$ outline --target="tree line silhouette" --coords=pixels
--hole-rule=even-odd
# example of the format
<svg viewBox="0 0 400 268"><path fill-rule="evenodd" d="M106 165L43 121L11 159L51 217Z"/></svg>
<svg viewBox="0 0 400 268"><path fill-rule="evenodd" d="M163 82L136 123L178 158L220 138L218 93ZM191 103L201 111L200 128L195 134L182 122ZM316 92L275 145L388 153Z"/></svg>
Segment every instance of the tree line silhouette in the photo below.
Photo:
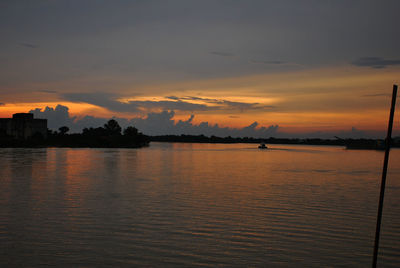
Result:
<svg viewBox="0 0 400 268"><path fill-rule="evenodd" d="M133 126L129 126L123 130L116 120L111 119L101 127L93 128L84 128L81 133L68 133L70 129L66 126L62 126L56 131L48 129L46 138L37 133L27 139L16 139L8 136L0 135L0 147L80 147L103 148L138 148L148 146L151 141L162 142L177 142L200 143L256 143L279 144L294 144L317 145L328 145L345 146L350 149L382 149L382 146L376 146L376 144L384 144L384 140L374 139L343 139L336 137L336 139L322 139L316 138L312 139L284 138L276 138L272 137L266 138L238 137L223 137L199 135L171 135L149 136L142 134L138 129ZM400 138L398 137L392 140L392 147L400 147Z"/></svg>
<svg viewBox="0 0 400 268"><path fill-rule="evenodd" d="M296 138L277 138L273 137L265 138L241 137L222 137L212 136L208 137L204 135L162 135L158 136L150 136L151 141L164 142L177 142L200 143L256 143L279 144L320 145L325 145L344 146L349 149L383 149L380 145L385 143L385 141L380 139L343 139L339 138L331 139L309 138L302 139ZM392 147L400 147L400 138L398 137L392 140Z"/></svg>
<svg viewBox="0 0 400 268"><path fill-rule="evenodd" d="M48 129L46 138L37 133L25 140L17 139L10 137L1 137L0 142L1 147L81 147L104 148L138 148L148 146L150 139L148 136L141 133L133 126L129 126L123 130L116 120L112 119L101 127L93 128L84 128L82 133L76 133L68 134L69 130L68 126L62 126L56 131Z"/></svg>
<svg viewBox="0 0 400 268"><path fill-rule="evenodd" d="M143 147L148 145L150 141L149 137L141 133L134 126L129 126L123 130L116 120L111 119L102 127L92 128L83 128L82 133L72 134L68 134L69 128L64 126L59 128L59 132L48 131L47 141L49 145L60 147L88 147L133 148Z"/></svg>

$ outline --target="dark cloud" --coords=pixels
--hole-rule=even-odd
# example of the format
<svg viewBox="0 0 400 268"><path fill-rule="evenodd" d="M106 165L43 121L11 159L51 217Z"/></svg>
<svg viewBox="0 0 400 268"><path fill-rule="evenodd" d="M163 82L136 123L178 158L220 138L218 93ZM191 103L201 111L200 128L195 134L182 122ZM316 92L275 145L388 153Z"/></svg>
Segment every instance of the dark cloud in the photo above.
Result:
<svg viewBox="0 0 400 268"><path fill-rule="evenodd" d="M0 106L4 106L5 104L6 103L1 103L0 101Z"/></svg>
<svg viewBox="0 0 400 268"><path fill-rule="evenodd" d="M142 118L137 118L129 119L112 117L124 128L128 126L133 125L142 132L148 135L166 135L170 134L175 135L187 134L192 135L199 135L203 134L209 136L214 135L224 137L228 136L237 137L263 137L276 136L279 126L259 127L257 122L243 128L237 128L221 127L217 124L213 125L206 122L202 122L197 125L193 124L194 114L190 115L187 120L181 120L177 121L173 120L175 113L174 111L163 111L159 113L148 113L146 117ZM47 107L43 110L38 108L28 111L34 114L35 118L44 118L48 119L48 128L55 130L62 126L68 126L72 132L79 132L86 127L98 127L103 125L110 119L90 116L88 115L81 118L70 116L68 107L57 104L56 108Z"/></svg>
<svg viewBox="0 0 400 268"><path fill-rule="evenodd" d="M133 105L133 106L148 110L149 109L155 109L153 108L160 109L172 110L189 111L201 111L212 110L212 108L206 105L201 104L197 104L181 101L131 101L130 100L129 105Z"/></svg>
<svg viewBox="0 0 400 268"><path fill-rule="evenodd" d="M166 96L168 97L164 97L168 99L179 100L193 100L197 101L198 100L206 102L215 102L219 100L217 99L206 98L191 96L180 97L172 96Z"/></svg>
<svg viewBox="0 0 400 268"><path fill-rule="evenodd" d="M135 100L126 102L121 102L117 100L119 97L118 95L110 93L68 93L66 94L62 94L63 98L69 101L78 102L83 102L103 107L108 109L112 111L123 112L142 112L147 110L156 109L170 110L189 111L204 111L212 109L206 105L187 102L179 100L175 101L139 101Z"/></svg>
<svg viewBox="0 0 400 268"><path fill-rule="evenodd" d="M149 100L135 100L124 102L118 101L119 96L112 93L69 93L60 95L66 100L76 102L83 102L103 107L115 112L144 112L155 109L168 110L191 111L206 111L229 110L238 110L242 111L260 109L271 109L275 108L274 106L262 105L258 103L250 103L229 101L220 99L203 98L190 96L184 97L169 96L165 98L170 99L170 100L153 101ZM205 104L193 103L189 101L197 101L199 100L205 102Z"/></svg>
<svg viewBox="0 0 400 268"><path fill-rule="evenodd" d="M219 104L220 104L228 108L229 109L237 109L241 111L250 110L266 110L275 109L276 107L277 106L267 105L261 105L258 103L252 103L236 102L224 100L220 100L214 103Z"/></svg>
<svg viewBox="0 0 400 268"><path fill-rule="evenodd" d="M394 65L400 65L400 60L390 59L386 59L378 57L362 57L352 62L353 65L363 67L370 67L380 69L378 68L383 68Z"/></svg>
<svg viewBox="0 0 400 268"><path fill-rule="evenodd" d="M70 126L71 132L80 132L85 128L96 127L100 127L104 125L111 118L101 118L88 115L85 116L81 118L77 119L76 118ZM121 127L126 128L128 125L128 120L124 118L118 118L112 117L117 120L121 126Z"/></svg>
<svg viewBox="0 0 400 268"><path fill-rule="evenodd" d="M174 96L168 96L165 98L169 99L174 100L180 100L181 98Z"/></svg>
<svg viewBox="0 0 400 268"><path fill-rule="evenodd" d="M88 77L97 77L106 73L113 84L121 82L121 77L127 79L134 77L145 82L223 77L232 77L238 75L258 74L267 68L261 64L248 64L250 59L263 60L269 70L279 70L286 64L285 59L311 67L335 65L339 62L348 62L355 55L379 55L383 50L389 59L395 59L399 57L398 11L400 7L400 1L386 1L384 5L372 0L350 1L309 1L305 4L299 1L137 1L115 0L111 1L80 1L66 5L64 1L38 1L26 8L18 1L8 1L7 8L0 9L2 40L0 47L3 54L12 59L12 64L0 65L0 72L8 82L17 84L31 80L65 81L65 77L72 78L77 75ZM20 46L30 48L39 47L32 42L49 45L47 50L37 48L37 52L19 58ZM25 42L18 45L7 45L18 36L23 36ZM93 88L106 87L103 82L94 79ZM234 57L235 60L221 60L221 57Z"/></svg>
<svg viewBox="0 0 400 268"><path fill-rule="evenodd" d="M166 98L180 101L185 100L203 101L204 102L210 104L216 105L218 106L213 106L215 110L222 109L233 109L242 111L246 110L250 110L261 109L267 110L276 108L275 106L267 105L262 105L258 103L254 103L238 102L231 101L220 99L205 98L190 96L181 97L171 96L166 97Z"/></svg>
<svg viewBox="0 0 400 268"><path fill-rule="evenodd" d="M192 122L195 116L191 115L187 120L180 120L176 122L172 119L175 115L174 111L164 111L160 113L149 113L146 118L133 118L131 121L137 128L145 133L152 135L164 135L168 134L177 135L183 134L194 135L202 135L210 136L212 135L224 137L228 136L237 137L267 137L276 135L279 126L260 127L258 128L258 123L256 122L244 128L237 128L221 127L217 124L213 125L206 122L202 122L196 126Z"/></svg>
<svg viewBox="0 0 400 268"><path fill-rule="evenodd" d="M98 92L96 93L66 93L61 95L61 97L68 101L74 102L78 102L87 103L106 108L112 111L125 112L138 112L139 110L135 107L126 103L121 102L116 100L119 96L113 93Z"/></svg>
<svg viewBox="0 0 400 268"><path fill-rule="evenodd" d="M104 118L100 118L87 115L81 118L76 117L69 114L69 108L65 106L61 105L57 105L55 108L47 107L44 109L37 108L29 111L29 113L33 113L35 118L41 118L48 119L48 128L54 130L58 130L60 127L65 126L69 127L71 133L81 132L83 128L88 127L98 127L103 125L110 119ZM126 127L128 120L121 118L118 120Z"/></svg>
<svg viewBox="0 0 400 268"><path fill-rule="evenodd" d="M217 51L213 51L209 53L211 54L224 57L231 57L235 56L235 54L227 52Z"/></svg>
<svg viewBox="0 0 400 268"><path fill-rule="evenodd" d="M19 43L19 45L25 47L30 48L34 48L32 49L37 48L40 46L38 46L33 44L27 43Z"/></svg>
<svg viewBox="0 0 400 268"><path fill-rule="evenodd" d="M324 131L297 133L288 133L277 125L271 125L267 127L261 126L256 122L242 128L221 127L217 124L210 124L207 122L202 122L197 125L193 124L194 114L190 115L187 120L181 120L177 121L173 120L175 113L174 111L163 111L158 113L148 113L146 117L142 118L134 118L130 119L113 117L124 128L132 125L138 128L142 132L148 135L169 135L167 134L178 135L184 134L193 135L204 135L209 136L213 135L223 137L229 136L236 137L246 137L266 138L270 137L293 138L320 138L333 139L335 135L344 138L381 138L385 135L384 131L362 131L353 126L350 130L338 131L334 132ZM103 125L111 118L101 118L87 115L79 118L70 116L68 107L57 104L56 108L47 107L43 110L37 108L30 111L37 118L47 118L49 127L51 129L57 130L60 126L68 126L72 132L81 132L84 127L98 127Z"/></svg>
<svg viewBox="0 0 400 268"><path fill-rule="evenodd" d="M71 128L74 124L76 117L71 117L69 114L69 108L65 106L61 105L57 105L55 108L49 107L47 107L43 110L39 108L33 109L28 112L34 114L35 119L36 118L43 118L48 119L48 127L51 129L57 129L62 126L67 126Z"/></svg>

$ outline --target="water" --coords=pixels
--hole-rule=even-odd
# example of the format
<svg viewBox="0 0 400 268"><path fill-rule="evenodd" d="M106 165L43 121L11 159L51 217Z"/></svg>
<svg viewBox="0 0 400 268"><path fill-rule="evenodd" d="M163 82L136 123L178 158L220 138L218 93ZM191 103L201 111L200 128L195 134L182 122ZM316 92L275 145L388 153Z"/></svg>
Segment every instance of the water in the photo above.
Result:
<svg viewBox="0 0 400 268"><path fill-rule="evenodd" d="M368 267L371 263L383 152L345 150L339 147L272 145L270 150L258 150L256 144L187 144L153 143L149 148L135 149L0 149L0 267L26 267L45 266L74 267L193 266L308 267ZM393 149L391 153L383 216L380 254L378 262L379 267L400 267L400 150Z"/></svg>

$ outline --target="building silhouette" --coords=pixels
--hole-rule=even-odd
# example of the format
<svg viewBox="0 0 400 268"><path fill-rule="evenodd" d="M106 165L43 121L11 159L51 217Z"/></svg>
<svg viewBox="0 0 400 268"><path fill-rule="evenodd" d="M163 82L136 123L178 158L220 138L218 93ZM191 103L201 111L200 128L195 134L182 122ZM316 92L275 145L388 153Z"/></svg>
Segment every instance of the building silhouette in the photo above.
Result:
<svg viewBox="0 0 400 268"><path fill-rule="evenodd" d="M15 113L12 118L0 118L0 136L7 137L11 137L17 139L27 139L36 136L40 136L46 139L47 135L47 119L34 119L33 114L29 113Z"/></svg>

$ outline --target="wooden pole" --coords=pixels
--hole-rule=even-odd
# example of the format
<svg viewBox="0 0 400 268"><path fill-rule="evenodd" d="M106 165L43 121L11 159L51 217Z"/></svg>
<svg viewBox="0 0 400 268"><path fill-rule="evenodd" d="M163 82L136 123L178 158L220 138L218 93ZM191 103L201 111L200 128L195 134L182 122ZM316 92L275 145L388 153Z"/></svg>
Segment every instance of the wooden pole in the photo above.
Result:
<svg viewBox="0 0 400 268"><path fill-rule="evenodd" d="M376 268L380 234L380 229L382 216L383 204L385 189L387 171L391 142L391 138L394 114L396 101L397 89L397 85L393 85L393 89L391 107L387 134L384 161L381 184L379 203L377 218L374 249L372 268Z"/></svg>

